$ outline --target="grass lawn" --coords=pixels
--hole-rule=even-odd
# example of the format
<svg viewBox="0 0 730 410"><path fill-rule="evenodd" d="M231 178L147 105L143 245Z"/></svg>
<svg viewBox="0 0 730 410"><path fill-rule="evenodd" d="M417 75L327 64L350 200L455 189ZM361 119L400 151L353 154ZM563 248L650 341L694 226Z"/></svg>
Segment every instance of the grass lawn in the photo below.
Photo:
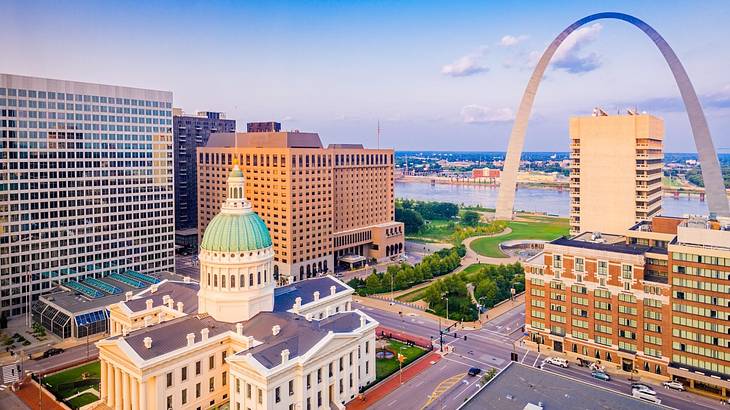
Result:
<svg viewBox="0 0 730 410"><path fill-rule="evenodd" d="M398 300L404 302L414 302L419 300L423 298L425 292L428 287L428 286L424 287L402 295L395 298Z"/></svg>
<svg viewBox="0 0 730 410"><path fill-rule="evenodd" d="M671 177L663 176L662 178L662 182L663 186L673 188L677 188L682 187L682 185L680 181L675 177Z"/></svg>
<svg viewBox="0 0 730 410"><path fill-rule="evenodd" d="M453 227L449 228L450 223L456 224L456 221L442 220L427 220L421 231L415 234L408 235L409 240L412 238L416 240L420 240L432 242L443 242L447 243L451 241L451 236L454 231Z"/></svg>
<svg viewBox="0 0 730 410"><path fill-rule="evenodd" d="M70 400L69 399L69 403L72 408L77 409L86 405L94 402L100 399L93 394L89 393L84 393Z"/></svg>
<svg viewBox="0 0 730 410"><path fill-rule="evenodd" d="M521 217L530 221L512 221L508 223L508 227L513 231L508 234L494 237L488 237L477 239L471 243L471 249L483 256L502 258L508 257L499 250L499 244L506 241L520 239L553 240L565 235L569 234L569 226L568 219L562 218L554 218L534 216L528 217Z"/></svg>
<svg viewBox="0 0 730 410"><path fill-rule="evenodd" d="M64 384L82 380L82 373L89 373L89 379L100 379L100 361L96 361L84 365L68 369L48 376L43 378L44 383L48 389L53 391L59 396L65 398L87 389L90 385L74 387L59 387Z"/></svg>
<svg viewBox="0 0 730 410"><path fill-rule="evenodd" d="M399 352L405 356L406 358L402 366L406 366L418 358L426 354L426 350L413 346L408 346L405 344L391 339L388 344L394 351ZM376 383L386 378L399 370L399 364L396 357L389 359L376 359Z"/></svg>

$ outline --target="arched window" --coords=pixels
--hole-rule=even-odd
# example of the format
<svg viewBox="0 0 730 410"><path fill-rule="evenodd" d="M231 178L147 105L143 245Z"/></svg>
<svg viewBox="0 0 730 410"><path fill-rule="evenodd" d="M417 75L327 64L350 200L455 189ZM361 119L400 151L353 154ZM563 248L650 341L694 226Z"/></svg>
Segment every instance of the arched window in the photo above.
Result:
<svg viewBox="0 0 730 410"><path fill-rule="evenodd" d="M257 284L260 285L261 283L262 278L261 276L261 272L259 272L261 271L257 272Z"/></svg>
<svg viewBox="0 0 730 410"><path fill-rule="evenodd" d="M225 275L221 275L221 288L226 288L226 279Z"/></svg>
<svg viewBox="0 0 730 410"><path fill-rule="evenodd" d="M210 286L211 284L211 275L212 274L208 273L207 278L207 285Z"/></svg>
<svg viewBox="0 0 730 410"><path fill-rule="evenodd" d="M241 274L239 278L239 283L240 287L244 287L245 285L245 278L244 274Z"/></svg>
<svg viewBox="0 0 730 410"><path fill-rule="evenodd" d="M253 273L250 273L249 276L249 286L253 286L254 284L254 277Z"/></svg>
<svg viewBox="0 0 730 410"><path fill-rule="evenodd" d="M217 287L218 286L217 281L218 283L217 279L217 275L213 275L214 285L214 287Z"/></svg>
<svg viewBox="0 0 730 410"><path fill-rule="evenodd" d="M230 287L231 289L235 288L235 275L231 275L230 278Z"/></svg>
<svg viewBox="0 0 730 410"><path fill-rule="evenodd" d="M263 273L264 277L264 283L267 283L268 280L267 271L265 268Z"/></svg>

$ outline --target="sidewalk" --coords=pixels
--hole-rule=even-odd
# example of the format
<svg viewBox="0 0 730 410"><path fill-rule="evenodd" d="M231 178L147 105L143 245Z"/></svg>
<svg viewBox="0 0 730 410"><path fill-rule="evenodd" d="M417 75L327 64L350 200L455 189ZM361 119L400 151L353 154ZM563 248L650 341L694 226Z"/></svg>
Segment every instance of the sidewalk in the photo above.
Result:
<svg viewBox="0 0 730 410"><path fill-rule="evenodd" d="M45 392L42 396L39 393L39 389L37 385L30 381L26 381L21 387L19 391L15 392L15 395L23 401L23 403L33 410L65 410L65 408L58 404L52 396Z"/></svg>
<svg viewBox="0 0 730 410"><path fill-rule="evenodd" d="M364 401L357 398L349 402L346 406L346 410L359 410L366 409L401 386L400 379L396 371L393 375L381 382L373 388L367 391L364 395L365 399ZM432 366L431 362L438 362L442 356L437 353L432 352L427 354L403 370L402 378L403 384L414 378L422 372Z"/></svg>

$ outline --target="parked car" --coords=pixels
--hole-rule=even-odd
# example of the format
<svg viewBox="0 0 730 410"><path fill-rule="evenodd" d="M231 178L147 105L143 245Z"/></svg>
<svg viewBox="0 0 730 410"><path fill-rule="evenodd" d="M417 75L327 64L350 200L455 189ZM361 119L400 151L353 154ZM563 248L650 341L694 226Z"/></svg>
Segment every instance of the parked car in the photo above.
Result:
<svg viewBox="0 0 730 410"><path fill-rule="evenodd" d="M45 350L42 356L44 358L46 358L57 355L61 353L63 353L64 349L60 348L52 348Z"/></svg>
<svg viewBox="0 0 730 410"><path fill-rule="evenodd" d="M656 394L656 392L649 386L645 384L641 383L634 383L630 386L632 386L632 390L640 390L648 392L652 394Z"/></svg>
<svg viewBox="0 0 730 410"><path fill-rule="evenodd" d="M468 374L470 376L475 376L481 373L481 369L476 367L473 367L469 369Z"/></svg>
<svg viewBox="0 0 730 410"><path fill-rule="evenodd" d="M597 371L592 371L591 376L600 380L606 381L610 381L610 376L607 374L603 372Z"/></svg>
<svg viewBox="0 0 730 410"><path fill-rule="evenodd" d="M676 381L666 381L661 384L666 388L669 389L679 390L680 391L684 391L685 389L684 385L680 382Z"/></svg>
<svg viewBox="0 0 730 410"><path fill-rule="evenodd" d="M638 399L639 399L651 402L658 404L661 404L661 400L656 396L656 393L650 393L649 391L638 389L634 389L632 392L632 396Z"/></svg>
<svg viewBox="0 0 730 410"><path fill-rule="evenodd" d="M545 362L550 364L564 368L568 368L570 366L569 365L567 360L563 358L553 357L549 357L545 359Z"/></svg>
<svg viewBox="0 0 730 410"><path fill-rule="evenodd" d="M343 278L344 276L345 275L341 272L336 272L334 276L337 278Z"/></svg>

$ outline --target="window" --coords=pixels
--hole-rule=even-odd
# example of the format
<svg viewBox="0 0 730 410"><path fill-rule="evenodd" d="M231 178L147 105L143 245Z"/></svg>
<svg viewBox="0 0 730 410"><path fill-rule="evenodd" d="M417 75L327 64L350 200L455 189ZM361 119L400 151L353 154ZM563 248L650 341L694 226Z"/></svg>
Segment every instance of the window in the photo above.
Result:
<svg viewBox="0 0 730 410"><path fill-rule="evenodd" d="M291 379L288 383L288 388L289 396L295 395L294 394L294 381L292 380Z"/></svg>
<svg viewBox="0 0 730 410"><path fill-rule="evenodd" d="M553 267L557 269L561 269L563 265L562 264L563 260L562 259L562 255L556 255L558 254L554 255L553 256Z"/></svg>
<svg viewBox="0 0 730 410"><path fill-rule="evenodd" d="M306 388L309 389L311 388L311 374L307 374L306 379Z"/></svg>
<svg viewBox="0 0 730 410"><path fill-rule="evenodd" d="M222 372L222 385L225 386L227 385L227 372Z"/></svg>
<svg viewBox="0 0 730 410"><path fill-rule="evenodd" d="M181 369L181 381L186 381L187 379L187 366L186 366Z"/></svg>
<svg viewBox="0 0 730 410"><path fill-rule="evenodd" d="M215 384L214 377L210 377L209 380L209 392L213 392L215 388Z"/></svg>
<svg viewBox="0 0 730 410"><path fill-rule="evenodd" d="M633 265L622 264L622 278L625 279L629 280L633 279Z"/></svg>
<svg viewBox="0 0 730 410"><path fill-rule="evenodd" d="M322 372L321 368L317 370L317 382L320 383L322 382Z"/></svg>
<svg viewBox="0 0 730 410"><path fill-rule="evenodd" d="M210 356L209 359L209 370L210 370L214 369L215 365L215 358L214 356Z"/></svg>
<svg viewBox="0 0 730 410"><path fill-rule="evenodd" d="M320 407L322 406L322 392L320 391L318 391L317 396L317 406Z"/></svg>
<svg viewBox="0 0 730 410"><path fill-rule="evenodd" d="M600 275L607 275L608 273L608 262L606 261L598 261L597 266L597 273Z"/></svg>
<svg viewBox="0 0 730 410"><path fill-rule="evenodd" d="M577 272L585 272L585 263L584 258L576 257L575 260L575 265L574 270Z"/></svg>
<svg viewBox="0 0 730 410"><path fill-rule="evenodd" d="M173 407L173 400L172 396L167 396L166 401L167 409L172 409Z"/></svg>
<svg viewBox="0 0 730 410"><path fill-rule="evenodd" d="M252 395L252 386L250 384L246 384L246 394L247 398L251 399Z"/></svg>
<svg viewBox="0 0 730 410"><path fill-rule="evenodd" d="M275 402L278 403L281 401L280 392L280 387L276 387L275 390Z"/></svg>
<svg viewBox="0 0 730 410"><path fill-rule="evenodd" d="M258 387L257 392L258 397L257 399L259 404L262 404L263 402L263 393L261 389L259 388Z"/></svg>
<svg viewBox="0 0 730 410"><path fill-rule="evenodd" d="M199 361L197 361L195 365L195 374L196 376L201 374L201 362Z"/></svg>
<svg viewBox="0 0 730 410"><path fill-rule="evenodd" d="M196 398L200 398L201 394L201 383L196 383L195 392L196 390L195 396Z"/></svg>
<svg viewBox="0 0 730 410"><path fill-rule="evenodd" d="M172 372L168 372L166 375L166 387L171 387L173 383L173 376Z"/></svg>
<svg viewBox="0 0 730 410"><path fill-rule="evenodd" d="M240 379L236 378L235 380L236 390L237 393L240 393Z"/></svg>
<svg viewBox="0 0 730 410"><path fill-rule="evenodd" d="M181 402L183 405L187 403L187 389L183 389L181 393Z"/></svg>

